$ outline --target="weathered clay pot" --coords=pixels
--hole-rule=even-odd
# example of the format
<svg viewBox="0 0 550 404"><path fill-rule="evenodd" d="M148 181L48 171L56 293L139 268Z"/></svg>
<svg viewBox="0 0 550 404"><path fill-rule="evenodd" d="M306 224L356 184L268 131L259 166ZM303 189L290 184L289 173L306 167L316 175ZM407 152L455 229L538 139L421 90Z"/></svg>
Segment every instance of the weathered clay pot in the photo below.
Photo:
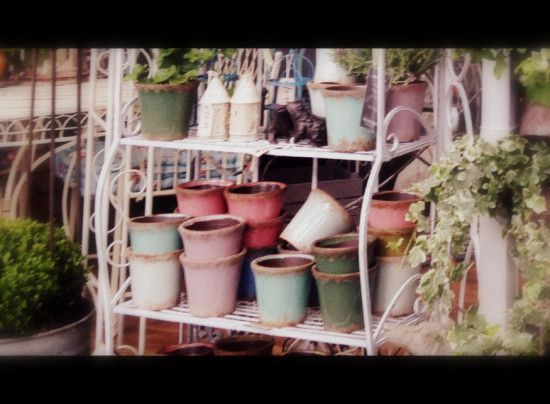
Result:
<svg viewBox="0 0 550 404"><path fill-rule="evenodd" d="M374 313L382 315L388 306L391 300L402 285L412 276L420 273L420 266L413 268L409 265L406 257L377 257L379 268L375 290L373 309ZM399 316L412 314L414 302L417 297L416 288L418 284L418 280L408 285L396 302L390 312L390 316Z"/></svg>
<svg viewBox="0 0 550 404"><path fill-rule="evenodd" d="M164 355L175 356L214 356L215 354L214 346L210 344L202 343L198 342L196 343L184 344L180 344L168 346L162 349L159 353Z"/></svg>
<svg viewBox="0 0 550 404"><path fill-rule="evenodd" d="M224 195L226 199L229 213L235 215L242 216L248 221L253 222L257 222L275 218L279 216L284 204L284 197L287 186L281 182L259 182L236 185L229 187L224 190Z"/></svg>
<svg viewBox="0 0 550 404"><path fill-rule="evenodd" d="M178 250L162 254L139 254L134 252L128 247L127 252L130 269L132 296L134 303L138 309L149 310L161 310L170 308L175 306L180 295L183 286L182 275L182 271L178 259L183 250Z"/></svg>
<svg viewBox="0 0 550 404"><path fill-rule="evenodd" d="M195 260L213 260L219 258L231 256L238 253L242 250L242 246L243 234L246 222L242 217L224 214L226 215L214 215L195 218L184 222L178 229L182 237L187 258Z"/></svg>
<svg viewBox="0 0 550 404"><path fill-rule="evenodd" d="M184 269L187 294L190 314L199 317L221 317L234 311L236 304L239 278L243 261L247 251L245 247L241 252L227 257L205 260L198 260L191 258L184 253L179 256Z"/></svg>
<svg viewBox="0 0 550 404"><path fill-rule="evenodd" d="M315 266L312 266L312 273L316 281L319 297L324 330L348 333L364 328L361 294L360 279L359 272L348 274L339 275L319 272Z"/></svg>
<svg viewBox="0 0 550 404"><path fill-rule="evenodd" d="M520 129L520 134L524 136L547 139L550 137L550 106L548 106L541 104L528 103L522 115ZM547 90L550 94L550 85Z"/></svg>
<svg viewBox="0 0 550 404"><path fill-rule="evenodd" d="M325 118L326 115L325 110L325 102L323 96L322 91L328 87L343 84L336 82L321 82L317 83L312 81L307 83L307 86L310 98L311 110L312 114L318 117Z"/></svg>
<svg viewBox="0 0 550 404"><path fill-rule="evenodd" d="M275 247L277 243L278 238L282 231L284 226L284 220L286 216L286 212L283 211L280 216L273 219L268 219L264 221L253 222L247 221L244 234L244 244L246 248L259 249L271 247Z"/></svg>
<svg viewBox="0 0 550 404"><path fill-rule="evenodd" d="M223 192L226 186L230 186L236 183L230 180L214 179L206 179L187 182L180 184L176 189L176 194L178 205L178 211L195 217L218 214L223 214L227 212L227 206Z"/></svg>
<svg viewBox="0 0 550 404"><path fill-rule="evenodd" d="M329 86L322 90L325 103L325 108L327 132L328 147L332 150L340 152L348 152L365 151L374 149L376 144L376 137L374 133L360 125L366 88L366 86L342 85Z"/></svg>
<svg viewBox="0 0 550 404"><path fill-rule="evenodd" d="M272 351L275 341L273 337L266 336L245 335L241 336L235 336L222 338L215 344L216 355L225 356L255 356L259 355L263 356L272 354Z"/></svg>
<svg viewBox="0 0 550 404"><path fill-rule="evenodd" d="M158 214L131 218L128 223L131 246L134 253L143 254L160 254L182 249L182 243L177 229L179 225L192 217L185 214Z"/></svg>
<svg viewBox="0 0 550 404"><path fill-rule="evenodd" d="M312 252L315 258L317 268L320 272L336 274L345 274L359 272L359 263L358 248L359 234L355 233L348 234L342 234L324 238L314 242L312 248ZM369 260L369 267L374 263L374 249L376 238L369 236L369 240L367 244L367 253Z"/></svg>
<svg viewBox="0 0 550 404"><path fill-rule="evenodd" d="M304 254L300 255L296 254L284 255L277 254L264 256L253 261L251 265L254 272L260 321L263 325L270 327L280 327L291 326L299 323L305 320L311 280L310 269L314 263L314 257Z"/></svg>
<svg viewBox="0 0 550 404"><path fill-rule="evenodd" d="M268 255L277 253L276 249L272 247L268 248L258 249L248 249L248 252L245 257L241 272L238 290L238 298L242 300L256 300L256 293L255 282L251 264L256 259Z"/></svg>
<svg viewBox="0 0 550 404"><path fill-rule="evenodd" d="M391 229L414 228L416 223L407 221L405 218L410 205L421 200L420 196L416 194L394 191L384 191L373 194L368 219L368 225L380 229Z"/></svg>
<svg viewBox="0 0 550 404"><path fill-rule="evenodd" d="M350 215L332 196L318 188L312 190L303 205L283 231L279 237L286 241L299 250L307 253L311 252L312 243L318 239L346 232L352 230L354 223Z"/></svg>
<svg viewBox="0 0 550 404"><path fill-rule="evenodd" d="M428 85L427 81L408 84L391 86L389 90L388 97L386 103L386 111L389 112L393 109L400 106L409 108L422 115L425 95ZM389 124L387 131L388 135L392 133L396 134L400 142L408 142L418 140L420 133L421 124L417 117L409 111L401 111L395 115Z"/></svg>
<svg viewBox="0 0 550 404"><path fill-rule="evenodd" d="M416 227L392 229L380 229L373 227L369 227L368 231L370 235L377 238L374 254L377 256L403 256L408 252L406 251L408 244L410 250L411 246L409 243ZM403 240L399 247L395 249L390 248L390 243L395 243L403 237Z"/></svg>

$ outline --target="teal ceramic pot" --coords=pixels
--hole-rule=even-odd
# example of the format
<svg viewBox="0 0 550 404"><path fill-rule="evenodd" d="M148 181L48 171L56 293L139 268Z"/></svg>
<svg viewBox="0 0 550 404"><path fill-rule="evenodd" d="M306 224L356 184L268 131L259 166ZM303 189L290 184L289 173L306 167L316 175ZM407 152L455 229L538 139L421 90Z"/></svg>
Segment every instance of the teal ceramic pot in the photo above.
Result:
<svg viewBox="0 0 550 404"><path fill-rule="evenodd" d="M194 81L180 85L158 84L136 84L136 88L138 92L141 112L142 126L142 138L152 140L162 140L166 141L186 138L190 125L193 106L196 96L196 91L199 83Z"/></svg>
<svg viewBox="0 0 550 404"><path fill-rule="evenodd" d="M332 236L320 239L313 243L312 248L312 252L315 257L316 265L319 271L326 273L339 274L347 274L359 271L359 258L358 249L359 233L349 233ZM369 236L367 246L367 253L369 260L369 267L374 264L374 257L373 255L376 239Z"/></svg>
<svg viewBox="0 0 550 404"><path fill-rule="evenodd" d="M182 242L179 233L177 229L180 224L191 218L190 216L182 214L159 214L155 215L143 216L130 219L128 224L131 246L133 251L138 254L161 254L177 250L182 249Z"/></svg>
<svg viewBox="0 0 550 404"><path fill-rule="evenodd" d="M361 294L360 279L359 272L355 273L339 275L320 272L313 265L312 272L316 282L320 300L321 311L324 329L330 331L346 333L350 333L364 328Z"/></svg>
<svg viewBox="0 0 550 404"><path fill-rule="evenodd" d="M376 138L375 134L360 125L363 108L366 86L339 85L335 86L329 86L322 90L325 106L328 145L330 149L340 152L347 152L366 151L374 149L376 144Z"/></svg>
<svg viewBox="0 0 550 404"><path fill-rule="evenodd" d="M314 262L313 256L305 254L276 254L265 256L252 261L252 269L254 274L258 308L261 324L270 327L279 327L292 326L305 320L308 298L310 290L311 279L310 270Z"/></svg>

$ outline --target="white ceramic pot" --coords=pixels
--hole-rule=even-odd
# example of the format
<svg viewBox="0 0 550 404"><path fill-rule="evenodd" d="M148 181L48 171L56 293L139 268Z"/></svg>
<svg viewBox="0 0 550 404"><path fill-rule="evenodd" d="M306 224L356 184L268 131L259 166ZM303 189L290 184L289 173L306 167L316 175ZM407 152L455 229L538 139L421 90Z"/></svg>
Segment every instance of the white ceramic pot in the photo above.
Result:
<svg viewBox="0 0 550 404"><path fill-rule="evenodd" d="M198 120L197 137L209 140L226 140L228 136L229 114L230 98L222 82L218 76L218 72L210 71L208 73L209 78L208 87L198 103Z"/></svg>
<svg viewBox="0 0 550 404"><path fill-rule="evenodd" d="M382 315L397 292L406 281L412 276L420 273L420 265L413 269L408 263L407 258L402 256L392 257L378 256L376 258L379 267L374 290L374 312L379 315ZM417 296L416 290L418 283L418 279L409 284L398 299L390 312L390 316L399 316L411 314L413 311L413 306Z"/></svg>
<svg viewBox="0 0 550 404"><path fill-rule="evenodd" d="M230 102L229 137L229 141L254 141L258 139L258 131L260 122L261 100L251 75L246 72L237 83L232 97Z"/></svg>
<svg viewBox="0 0 550 404"><path fill-rule="evenodd" d="M327 193L319 189L313 189L305 202L279 237L286 241L299 250L306 253L311 252L311 246L313 242L319 239L342 233L345 233L352 230L354 226L353 220L349 213L331 196Z"/></svg>
<svg viewBox="0 0 550 404"><path fill-rule="evenodd" d="M137 254L128 249L127 254L130 265L131 284L133 300L137 308L145 310L161 310L170 308L175 306L182 290L183 280L183 273L180 264L179 257L184 250L177 250L172 252L161 254Z"/></svg>
<svg viewBox="0 0 550 404"><path fill-rule="evenodd" d="M332 56L333 52L333 49L318 48L316 51L314 82L318 83L325 82L336 82L346 84L352 84L353 80L352 76L348 75L345 69L339 65L334 61Z"/></svg>
<svg viewBox="0 0 550 404"><path fill-rule="evenodd" d="M325 103L322 91L324 89L327 87L337 85L342 85L342 83L336 82L308 82L307 86L309 94L312 114L318 117L325 118Z"/></svg>

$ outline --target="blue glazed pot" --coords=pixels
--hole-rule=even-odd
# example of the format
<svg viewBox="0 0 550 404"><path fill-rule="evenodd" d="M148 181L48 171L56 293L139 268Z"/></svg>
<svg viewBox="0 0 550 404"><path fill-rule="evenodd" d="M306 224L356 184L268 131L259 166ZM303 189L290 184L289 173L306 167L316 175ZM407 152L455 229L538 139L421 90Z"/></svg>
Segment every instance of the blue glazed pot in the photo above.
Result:
<svg viewBox="0 0 550 404"><path fill-rule="evenodd" d="M305 320L308 300L311 284L311 277L310 270L314 263L314 256L303 254L293 254L285 255L280 254L276 255L268 255L254 260L251 265L254 273L258 307L261 324L270 327L282 327L295 325Z"/></svg>
<svg viewBox="0 0 550 404"><path fill-rule="evenodd" d="M271 248L257 249L249 249L244 260L239 282L238 291L238 298L244 300L256 300L256 291L254 277L251 264L255 259L268 255L273 254L277 252L276 248L272 247Z"/></svg>
<svg viewBox="0 0 550 404"><path fill-rule="evenodd" d="M177 229L180 224L191 218L191 216L180 214L160 214L156 215L143 216L130 219L128 226L132 251L138 254L162 254L182 249L182 242Z"/></svg>
<svg viewBox="0 0 550 404"><path fill-rule="evenodd" d="M365 86L340 85L326 87L322 90L325 106L328 145L330 149L340 152L348 152L365 151L374 149L376 144L376 138L375 134L360 125L362 114L366 88Z"/></svg>

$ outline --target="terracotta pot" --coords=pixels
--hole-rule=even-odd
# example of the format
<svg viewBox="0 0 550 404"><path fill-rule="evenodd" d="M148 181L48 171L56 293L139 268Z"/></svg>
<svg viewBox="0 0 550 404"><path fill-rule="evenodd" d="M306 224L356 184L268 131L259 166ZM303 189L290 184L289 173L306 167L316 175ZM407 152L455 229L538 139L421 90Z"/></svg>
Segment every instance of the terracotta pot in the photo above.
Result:
<svg viewBox="0 0 550 404"><path fill-rule="evenodd" d="M248 221L245 228L244 237L244 242L246 248L259 249L271 247L275 247L277 243L278 238L282 231L284 226L284 221L286 217L286 212L283 211L281 215L275 218L257 222L252 222Z"/></svg>
<svg viewBox="0 0 550 404"><path fill-rule="evenodd" d="M419 114L422 114L424 103L425 94L428 87L428 82L418 82L413 84L391 86L389 90L386 106L386 110L388 113L393 109L400 106L412 109ZM418 140L420 136L420 132L421 124L417 117L412 113L408 111L401 111L395 115L389 124L387 131L388 135L392 133L396 134L400 142L408 142Z"/></svg>
<svg viewBox="0 0 550 404"><path fill-rule="evenodd" d="M143 254L160 254L182 249L182 243L177 229L179 225L191 218L191 216L183 214L158 214L131 218L128 223L131 246L134 253Z"/></svg>
<svg viewBox="0 0 550 404"><path fill-rule="evenodd" d="M541 104L528 103L524 111L521 119L520 132L522 136L537 138L542 138L544 139L550 137L550 106L548 106ZM548 91L550 94L550 85Z"/></svg>
<svg viewBox="0 0 550 404"><path fill-rule="evenodd" d="M178 205L178 212L184 213L196 217L209 215L222 214L227 213L227 206L223 192L225 187L234 185L235 181L216 179L206 179L187 182L180 184L176 189L176 194Z"/></svg>
<svg viewBox="0 0 550 404"><path fill-rule="evenodd" d="M312 252L315 258L317 268L320 272L336 274L343 274L359 272L359 261L358 248L359 234L355 233L348 234L342 234L324 238L314 242L312 248ZM369 266L374 265L374 249L376 238L369 236L367 247L367 253L369 260Z"/></svg>
<svg viewBox="0 0 550 404"><path fill-rule="evenodd" d="M239 281L238 294L238 298L242 300L256 300L256 293L255 282L251 264L256 259L268 255L274 254L277 252L275 248L271 247L270 248L256 249L249 249L244 260Z"/></svg>
<svg viewBox="0 0 550 404"><path fill-rule="evenodd" d="M186 256L195 260L213 260L218 258L227 257L236 254L242 250L242 246L243 234L246 222L242 217L227 215L211 215L188 220L178 227L180 233L183 240Z"/></svg>
<svg viewBox="0 0 550 404"><path fill-rule="evenodd" d="M178 259L183 250L179 250L162 254L136 254L128 247L127 253L130 269L132 298L138 309L149 310L161 310L170 308L176 305L181 292L183 283L182 278L182 271Z"/></svg>
<svg viewBox="0 0 550 404"><path fill-rule="evenodd" d="M261 324L270 327L280 327L291 326L299 323L305 320L311 280L310 269L314 263L314 258L310 255L300 255L296 254L284 255L277 254L264 256L253 261L251 265L254 273L259 315Z"/></svg>
<svg viewBox="0 0 550 404"><path fill-rule="evenodd" d="M394 191L382 191L373 195L368 218L368 225L380 229L391 229L414 228L416 223L406 221L405 217L410 205L421 200L421 197L417 194Z"/></svg>
<svg viewBox="0 0 550 404"><path fill-rule="evenodd" d="M215 351L213 345L204 343L198 343L184 344L180 344L168 346L162 349L159 353L164 355L175 356L215 356Z"/></svg>
<svg viewBox="0 0 550 404"><path fill-rule="evenodd" d="M235 215L241 216L250 222L257 222L275 218L279 216L283 208L285 191L287 187L283 182L256 182L246 184L236 185L229 187L224 190L224 195L226 199L229 213Z"/></svg>
<svg viewBox="0 0 550 404"><path fill-rule="evenodd" d="M412 268L409 264L406 257L376 257L379 265L374 297L373 312L379 315L382 315L401 286L412 276L420 273L421 267ZM390 312L390 316L400 316L412 314L414 302L417 297L416 288L418 284L418 280L408 285L396 302Z"/></svg>
<svg viewBox="0 0 550 404"><path fill-rule="evenodd" d="M245 336L236 336L221 338L215 345L216 354L222 356L244 356L271 355L275 341L273 337L265 336L243 335Z"/></svg>
<svg viewBox="0 0 550 404"><path fill-rule="evenodd" d="M243 261L247 251L246 248L237 254L221 258L206 260L198 260L188 257L184 252L180 256L180 261L184 268L185 280L190 314L199 317L221 317L234 311L236 304L239 278Z"/></svg>
<svg viewBox="0 0 550 404"><path fill-rule="evenodd" d="M291 221L281 233L280 238L286 241L299 250L307 253L311 252L312 243L318 239L350 231L354 226L353 220L349 213L331 196L327 193L317 188L311 191L307 199Z"/></svg>
<svg viewBox="0 0 550 404"><path fill-rule="evenodd" d="M380 229L373 227L369 227L368 231L370 235L377 238L374 254L377 256L402 256L407 253L406 249L414 232L415 227L394 229ZM389 248L389 243L393 242L394 243L396 242L403 237L403 241L399 247L395 249ZM409 250L412 246L412 242L409 248Z"/></svg>

